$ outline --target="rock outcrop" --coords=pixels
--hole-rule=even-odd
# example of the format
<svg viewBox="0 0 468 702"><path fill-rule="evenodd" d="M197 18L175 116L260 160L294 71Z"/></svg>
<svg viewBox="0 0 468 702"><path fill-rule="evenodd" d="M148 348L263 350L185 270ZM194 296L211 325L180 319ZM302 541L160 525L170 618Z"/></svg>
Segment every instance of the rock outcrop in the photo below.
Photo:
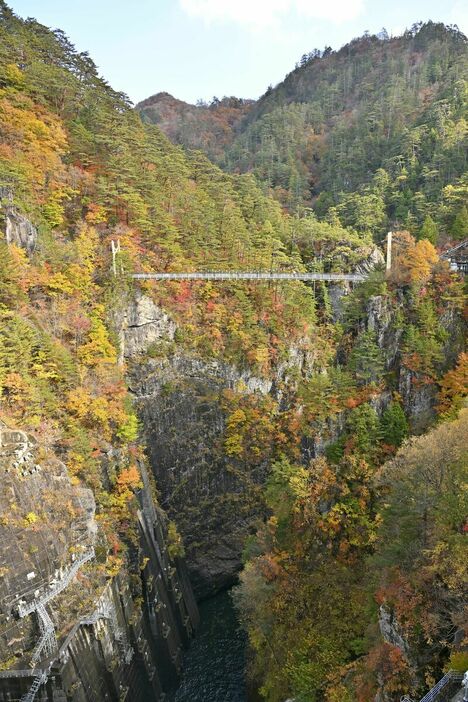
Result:
<svg viewBox="0 0 468 702"><path fill-rule="evenodd" d="M24 249L29 255L34 251L37 245L37 239L38 235L36 227L17 209L13 203L13 197L12 192L8 188L0 187L0 211L3 215L5 222L5 231L7 244L13 244Z"/></svg>
<svg viewBox="0 0 468 702"><path fill-rule="evenodd" d="M0 427L0 472L2 480L0 535L0 647L4 668L0 675L0 702L16 699L65 702L81 702L85 699L106 700L132 699L137 702L160 701L176 686L182 662L182 651L198 621L198 613L183 561L169 556L165 515L155 506L143 465L143 486L139 494L138 526L139 546L115 575L106 571L106 550L94 518L95 504L91 491L72 485L65 465L21 431ZM49 643L43 646L45 633Z"/></svg>

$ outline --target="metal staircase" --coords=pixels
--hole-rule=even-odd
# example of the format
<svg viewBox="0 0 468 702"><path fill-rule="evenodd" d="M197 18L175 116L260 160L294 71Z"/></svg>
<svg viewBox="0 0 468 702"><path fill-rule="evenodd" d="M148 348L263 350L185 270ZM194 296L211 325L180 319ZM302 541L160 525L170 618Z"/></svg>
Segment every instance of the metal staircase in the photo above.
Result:
<svg viewBox="0 0 468 702"><path fill-rule="evenodd" d="M105 602L99 605L90 617L81 620L81 624L86 625L94 625L100 619L105 619L109 621L111 631L122 658L127 665L131 662L134 654L134 650L128 640L124 630L119 625L117 615L113 604L109 602Z"/></svg>
<svg viewBox="0 0 468 702"><path fill-rule="evenodd" d="M427 694L418 701L421 702L435 702L444 694L448 684L459 683L463 680L463 674L454 670L450 670L444 675ZM400 698L400 702L413 702L413 700L407 695Z"/></svg>
<svg viewBox="0 0 468 702"><path fill-rule="evenodd" d="M30 663L33 668L41 658L53 656L57 649L57 643L54 625L46 609L45 605L64 590L65 590L76 575L81 566L95 556L94 547L80 556L57 583L47 592L40 597L27 604L18 604L18 616L22 618L36 612L41 633L39 640L36 644L31 657ZM50 664L48 669L43 671L35 677L29 691L22 696L21 702L33 702L40 687L47 682L50 669Z"/></svg>
<svg viewBox="0 0 468 702"><path fill-rule="evenodd" d="M47 682L48 676L47 672L43 671L35 677L31 687L28 692L24 694L21 698L20 702L32 702L35 698L37 692L41 686Z"/></svg>
<svg viewBox="0 0 468 702"><path fill-rule="evenodd" d="M109 622L110 622L112 632L117 645L123 659L127 665L130 663L133 657L134 653L133 647L129 643L124 630L119 625L115 609L112 605L108 603L108 607L107 609Z"/></svg>
<svg viewBox="0 0 468 702"><path fill-rule="evenodd" d="M74 578L82 565L95 557L95 552L93 547L91 549L82 554L73 564L61 579L47 592L37 599L33 600L31 603L23 605L23 604L18 605L18 613L21 619L37 610L39 604L46 604L67 588L70 583Z"/></svg>
<svg viewBox="0 0 468 702"><path fill-rule="evenodd" d="M42 657L50 657L57 650L57 644L54 625L43 603L39 602L36 609L41 632L41 636L35 647L31 659L30 664L33 668Z"/></svg>

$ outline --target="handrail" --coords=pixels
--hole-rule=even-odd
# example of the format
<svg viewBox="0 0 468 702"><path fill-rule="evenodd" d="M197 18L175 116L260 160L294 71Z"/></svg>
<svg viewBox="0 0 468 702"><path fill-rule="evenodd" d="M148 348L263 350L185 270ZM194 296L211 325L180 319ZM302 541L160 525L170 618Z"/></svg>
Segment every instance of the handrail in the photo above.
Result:
<svg viewBox="0 0 468 702"><path fill-rule="evenodd" d="M41 656L43 649L48 656L52 655L56 649L57 645L54 625L43 603L39 603L36 610L38 616L41 632L41 636L34 649L31 659L31 666L35 666Z"/></svg>
<svg viewBox="0 0 468 702"><path fill-rule="evenodd" d="M362 274L338 273L283 272L247 271L207 271L205 272L168 272L136 273L132 274L130 278L145 280L258 280L291 280L314 281L337 281L360 282L364 280L367 276Z"/></svg>
<svg viewBox="0 0 468 702"><path fill-rule="evenodd" d="M56 652L57 644L54 625L45 607L47 603L65 589L77 573L80 567L95 556L94 547L81 555L64 576L50 591L44 594L27 605L18 604L18 613L21 619L35 611L38 618L41 635L33 651L30 662L31 666L35 666L44 650L48 658ZM21 698L21 702L33 702L39 687L47 682L48 676L48 671L43 671L36 675L28 692Z"/></svg>
<svg viewBox="0 0 468 702"><path fill-rule="evenodd" d="M430 691L422 698L421 698L420 702L432 702L436 699L436 695L451 681L458 681L463 679L463 674L458 672L459 671L451 670L446 673Z"/></svg>
<svg viewBox="0 0 468 702"><path fill-rule="evenodd" d="M445 251L440 254L440 258L444 258L448 257L455 252L464 247L468 246L468 239L466 239L454 247L451 248Z"/></svg>
<svg viewBox="0 0 468 702"><path fill-rule="evenodd" d="M75 576L82 565L95 557L95 552L93 547L77 559L59 582L55 584L52 589L30 603L25 605L19 604L18 607L18 613L21 619L30 614L38 609L39 605L44 605L54 598L64 590Z"/></svg>
<svg viewBox="0 0 468 702"><path fill-rule="evenodd" d="M48 676L47 672L42 672L36 676L33 681L31 687L28 692L23 695L20 702L32 702L35 698L37 692L41 686L47 682Z"/></svg>
<svg viewBox="0 0 468 702"><path fill-rule="evenodd" d="M463 680L463 673L453 670L449 670L434 686L427 694L418 701L421 702L434 702L436 699L438 694L448 683L453 681L455 682ZM404 695L400 700L400 702L413 702L411 698L407 695Z"/></svg>

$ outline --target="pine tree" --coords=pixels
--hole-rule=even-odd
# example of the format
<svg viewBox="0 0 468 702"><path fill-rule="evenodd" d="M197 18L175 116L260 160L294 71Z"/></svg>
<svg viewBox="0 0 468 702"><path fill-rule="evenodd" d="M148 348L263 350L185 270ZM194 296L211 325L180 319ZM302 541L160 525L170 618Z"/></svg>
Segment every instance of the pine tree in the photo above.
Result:
<svg viewBox="0 0 468 702"><path fill-rule="evenodd" d="M466 206L464 205L457 214L455 218L451 228L451 232L454 238L461 240L465 239L468 235L468 211Z"/></svg>
<svg viewBox="0 0 468 702"><path fill-rule="evenodd" d="M438 237L438 230L436 225L432 217L428 214L425 218L422 226L419 232L418 240L425 239L434 245L436 245Z"/></svg>
<svg viewBox="0 0 468 702"><path fill-rule="evenodd" d="M369 459L375 451L376 441L379 431L379 423L377 414L370 404L364 403L351 411L346 426L347 431L350 437L353 441L353 451Z"/></svg>
<svg viewBox="0 0 468 702"><path fill-rule="evenodd" d="M376 342L375 332L367 331L360 335L351 353L349 367L355 373L357 380L360 384L368 384L379 381L384 368L384 363L382 353Z"/></svg>
<svg viewBox="0 0 468 702"><path fill-rule="evenodd" d="M403 441L408 435L408 424L402 406L397 402L392 402L385 410L380 421L380 430L382 441L388 445L397 448L401 445Z"/></svg>

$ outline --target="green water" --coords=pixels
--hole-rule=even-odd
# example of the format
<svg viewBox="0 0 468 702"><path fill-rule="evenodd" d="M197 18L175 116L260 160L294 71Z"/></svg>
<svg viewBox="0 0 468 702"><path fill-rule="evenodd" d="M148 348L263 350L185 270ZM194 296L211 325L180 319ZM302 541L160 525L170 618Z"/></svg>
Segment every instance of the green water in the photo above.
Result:
<svg viewBox="0 0 468 702"><path fill-rule="evenodd" d="M229 592L224 592L200 605L201 623L185 657L185 664L180 686L175 697L175 702L247 702L247 694L244 676L246 643L246 635L239 625Z"/></svg>

